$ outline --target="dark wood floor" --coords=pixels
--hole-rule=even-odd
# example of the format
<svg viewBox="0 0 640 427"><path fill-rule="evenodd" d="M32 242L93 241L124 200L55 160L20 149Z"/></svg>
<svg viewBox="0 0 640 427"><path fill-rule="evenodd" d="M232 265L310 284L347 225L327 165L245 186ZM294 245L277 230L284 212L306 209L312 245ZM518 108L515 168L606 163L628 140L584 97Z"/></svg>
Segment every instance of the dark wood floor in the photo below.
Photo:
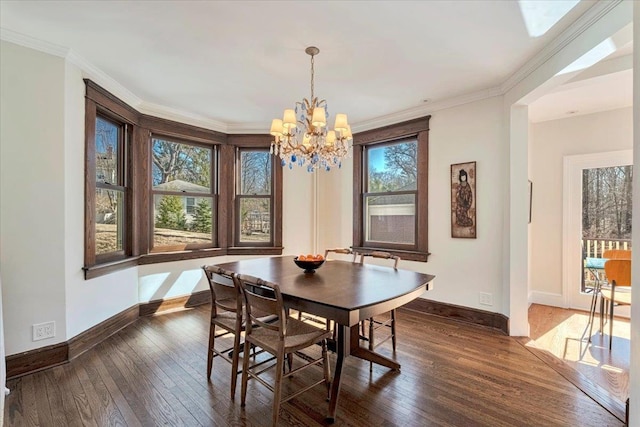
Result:
<svg viewBox="0 0 640 427"><path fill-rule="evenodd" d="M516 340L496 332L406 310L399 310L399 337L397 358L402 365L401 373L375 366L371 374L367 363L350 357L345 365L339 406L335 425L364 426L622 426L621 422L536 357ZM230 364L220 360L214 360L213 382L206 382L205 375L209 307L201 306L193 310L143 318L67 364L9 381L11 392L6 401L5 422L7 426L99 426L114 425L145 426L168 425L262 426L270 423L272 394L256 381L249 383L246 409L240 407L239 390L235 401L229 398ZM279 422L285 426L306 426L325 425L326 402L324 388L318 387L283 405ZM291 383L302 382L310 375L322 375L319 369L295 376Z"/></svg>

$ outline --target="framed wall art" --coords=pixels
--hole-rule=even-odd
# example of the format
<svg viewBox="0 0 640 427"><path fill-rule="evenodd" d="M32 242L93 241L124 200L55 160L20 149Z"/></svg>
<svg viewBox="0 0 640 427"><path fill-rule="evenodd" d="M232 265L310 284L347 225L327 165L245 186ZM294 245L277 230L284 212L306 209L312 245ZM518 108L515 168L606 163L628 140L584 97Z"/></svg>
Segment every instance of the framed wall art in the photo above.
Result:
<svg viewBox="0 0 640 427"><path fill-rule="evenodd" d="M476 162L466 162L468 163L451 164L451 227L452 237L457 238L476 238Z"/></svg>

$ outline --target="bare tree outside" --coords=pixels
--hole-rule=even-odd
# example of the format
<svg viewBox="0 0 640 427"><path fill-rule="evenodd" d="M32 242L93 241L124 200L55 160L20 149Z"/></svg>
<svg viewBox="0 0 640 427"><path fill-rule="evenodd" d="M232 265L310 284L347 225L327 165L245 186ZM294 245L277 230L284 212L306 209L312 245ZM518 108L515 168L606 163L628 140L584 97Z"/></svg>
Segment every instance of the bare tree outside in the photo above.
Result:
<svg viewBox="0 0 640 427"><path fill-rule="evenodd" d="M266 243L271 241L271 216L272 158L268 151L245 150L240 152L240 182L239 195L240 225L241 233L240 242L261 242Z"/></svg>
<svg viewBox="0 0 640 427"><path fill-rule="evenodd" d="M405 141L396 143L375 146L366 150L367 168L367 189L364 201L365 214L367 218L365 225L365 240L372 242L415 244L415 202L417 195L417 141Z"/></svg>
<svg viewBox="0 0 640 427"><path fill-rule="evenodd" d="M96 255L105 254L121 250L123 243L123 224L119 214L122 210L124 201L124 192L120 187L118 165L120 130L120 126L101 117L97 117L95 135L96 187L96 236Z"/></svg>
<svg viewBox="0 0 640 427"><path fill-rule="evenodd" d="M604 168L589 169L583 170L583 206L582 219L583 239L594 239L598 240L607 239L623 240L631 239L632 220L632 166L617 166Z"/></svg>
<svg viewBox="0 0 640 427"><path fill-rule="evenodd" d="M152 180L154 192L163 192L154 194L154 226L153 241L154 247L172 247L180 248L190 244L206 244L212 242L213 204L211 175L213 150L211 148L153 138L151 150L152 158Z"/></svg>
<svg viewBox="0 0 640 427"><path fill-rule="evenodd" d="M417 179L417 142L406 142L373 148L368 151L368 165L369 173L368 180L368 192L384 192L401 190L415 190Z"/></svg>
<svg viewBox="0 0 640 427"><path fill-rule="evenodd" d="M152 144L152 159L153 165L152 170L153 186L163 183L167 183L176 180L180 180L196 184L205 187L210 188L211 184L211 150L207 148L178 143L154 138Z"/></svg>

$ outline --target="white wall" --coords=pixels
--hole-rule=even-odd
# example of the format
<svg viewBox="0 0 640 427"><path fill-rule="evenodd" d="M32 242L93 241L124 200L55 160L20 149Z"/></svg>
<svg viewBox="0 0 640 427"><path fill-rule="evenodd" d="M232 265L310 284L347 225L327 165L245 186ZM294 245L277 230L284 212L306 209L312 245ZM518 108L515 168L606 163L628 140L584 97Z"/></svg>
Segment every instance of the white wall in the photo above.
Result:
<svg viewBox="0 0 640 427"><path fill-rule="evenodd" d="M78 224L84 224L84 153L85 87L80 69L67 62L65 68L65 105L65 131L64 146L59 148L64 150L65 226L64 231L66 322L66 335L69 339L120 312L138 303L137 274L137 266L90 280L85 280L82 268L84 261L84 227Z"/></svg>
<svg viewBox="0 0 640 427"><path fill-rule="evenodd" d="M283 171L283 255L291 255L306 254L314 251L314 212L315 188L313 184L314 174L307 172L305 167L301 167L294 165L292 170L287 165Z"/></svg>
<svg viewBox="0 0 640 427"><path fill-rule="evenodd" d="M324 171L317 171L318 177L318 245L317 252L322 253L329 248L349 248L353 242L352 234L353 230L353 158L348 158L343 163L342 167L328 172Z"/></svg>
<svg viewBox="0 0 640 427"><path fill-rule="evenodd" d="M65 239L64 124L65 96L64 89L65 67L63 59L5 42L0 43L0 118L1 126L0 143L0 260L3 288L5 340L7 355L66 340L65 293ZM33 343L31 324L56 321L56 337Z"/></svg>
<svg viewBox="0 0 640 427"><path fill-rule="evenodd" d="M84 230L84 87L81 70L61 58L2 41L2 107L0 236L2 273L7 354L13 354L67 340L139 302L188 294L208 288L199 267L204 264L225 262L242 257L222 257L134 267L90 280L84 280L83 270ZM284 171L283 186L283 242L285 255L313 252L315 234L313 210L315 195L312 176L303 167ZM52 320L56 322L56 338L32 342L31 325Z"/></svg>
<svg viewBox="0 0 640 427"><path fill-rule="evenodd" d="M632 107L610 111L532 124L532 139L530 143L532 156L531 165L531 178L534 183L533 221L530 226L531 246L531 301L550 304L558 303L562 296L563 202L563 157L568 155L587 154L628 149L632 148Z"/></svg>
<svg viewBox="0 0 640 427"><path fill-rule="evenodd" d="M430 121L429 152L429 187L428 210L429 248L431 255L427 263L402 261L401 267L436 275L435 288L422 296L429 299L502 313L502 255L503 221L500 209L495 208L503 198L504 184L506 170L504 144L501 140L503 121L501 96L488 99L435 112ZM321 248L333 246L348 246L352 244L352 162L336 174L332 171L321 175L319 210L321 218L320 224ZM477 239L455 239L451 237L450 192L450 164L477 161ZM479 291L493 294L493 306L479 305Z"/></svg>
<svg viewBox="0 0 640 427"><path fill-rule="evenodd" d="M633 22L634 26L634 57L633 98L634 102L633 113L633 125L634 137L633 141L634 157L633 200L634 208L640 205L640 176L638 172L640 165L640 55L637 50L640 45L640 2L634 2ZM630 347L630 360L637 362L630 364L630 411L629 426L640 426L640 366L638 362L640 358L640 293L636 289L632 295ZM632 228L633 228L632 236L633 246L640 245L640 215L635 214L633 218ZM640 281L640 268L632 268L632 282L637 285ZM634 250L632 262L634 266L640 265L640 251Z"/></svg>

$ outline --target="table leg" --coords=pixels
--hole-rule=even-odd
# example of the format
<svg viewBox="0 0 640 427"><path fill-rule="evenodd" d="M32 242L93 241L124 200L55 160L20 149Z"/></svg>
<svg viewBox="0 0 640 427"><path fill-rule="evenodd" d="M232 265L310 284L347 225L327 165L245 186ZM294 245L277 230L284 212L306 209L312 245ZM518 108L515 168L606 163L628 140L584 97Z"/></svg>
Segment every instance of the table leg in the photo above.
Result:
<svg viewBox="0 0 640 427"><path fill-rule="evenodd" d="M394 370L400 370L401 365L395 361L379 354L369 349L360 346L359 342L360 336L358 328L357 326L351 328L351 335L350 340L351 342L350 355L387 367Z"/></svg>
<svg viewBox="0 0 640 427"><path fill-rule="evenodd" d="M341 377L344 359L350 354L350 335L349 326L340 325L336 323L337 333L336 352L337 358L330 393L329 414L326 419L331 422L335 422L335 416L337 407L341 381ZM356 324L356 333L358 333L357 326Z"/></svg>

